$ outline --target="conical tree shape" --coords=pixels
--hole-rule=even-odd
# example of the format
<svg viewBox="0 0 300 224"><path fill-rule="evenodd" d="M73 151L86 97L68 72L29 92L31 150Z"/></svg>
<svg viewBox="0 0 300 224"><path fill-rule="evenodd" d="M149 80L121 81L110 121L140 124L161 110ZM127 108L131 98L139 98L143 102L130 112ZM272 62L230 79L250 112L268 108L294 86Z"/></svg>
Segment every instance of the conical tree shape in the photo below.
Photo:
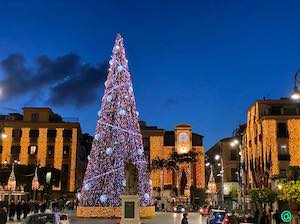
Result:
<svg viewBox="0 0 300 224"><path fill-rule="evenodd" d="M141 206L147 206L152 204L151 194L150 177L147 168L147 162L145 158L142 142L142 137L138 121L138 114L136 107L132 84L129 71L122 37L117 34L111 60L109 62L110 66L105 88L101 109L98 113L98 120L93 143L87 167L79 200L81 205L88 206L110 206L115 207L120 206L121 201L120 196L124 191L126 184L124 166L127 160L131 160L138 170L138 191L141 201Z"/></svg>

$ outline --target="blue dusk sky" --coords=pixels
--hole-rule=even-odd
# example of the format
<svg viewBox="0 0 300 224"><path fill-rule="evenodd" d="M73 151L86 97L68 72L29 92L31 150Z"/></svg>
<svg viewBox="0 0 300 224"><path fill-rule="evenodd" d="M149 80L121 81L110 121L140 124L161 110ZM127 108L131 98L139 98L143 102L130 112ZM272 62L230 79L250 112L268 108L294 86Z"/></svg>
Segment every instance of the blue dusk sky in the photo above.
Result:
<svg viewBox="0 0 300 224"><path fill-rule="evenodd" d="M84 132L88 132L93 135L102 96L108 60L113 46L116 33L120 32L124 39L130 69L132 76L136 100L141 119L152 125L171 130L179 123L190 123L194 132L204 135L204 142L206 149L213 145L218 139L230 136L236 127L246 121L246 111L256 99L288 97L292 90L294 73L300 66L300 1L242 1L238 0L176 1L161 0L143 1L139 0L117 1L92 0L28 1L0 1L0 56L1 68L0 73L1 113L13 112L10 108L20 111L23 106L46 106L65 117L78 117Z"/></svg>

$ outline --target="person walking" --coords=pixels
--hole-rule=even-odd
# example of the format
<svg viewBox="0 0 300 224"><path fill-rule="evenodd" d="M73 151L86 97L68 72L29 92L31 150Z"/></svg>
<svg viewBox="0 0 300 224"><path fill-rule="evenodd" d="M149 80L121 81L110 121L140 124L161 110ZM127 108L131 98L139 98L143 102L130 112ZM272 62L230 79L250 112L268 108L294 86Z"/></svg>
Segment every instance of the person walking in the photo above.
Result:
<svg viewBox="0 0 300 224"><path fill-rule="evenodd" d="M1 208L0 209L0 224L6 224L7 222L7 212L5 207Z"/></svg>
<svg viewBox="0 0 300 224"><path fill-rule="evenodd" d="M20 221L22 213L22 209L23 211L22 206L22 205L20 201L19 200L16 206L17 220Z"/></svg>
<svg viewBox="0 0 300 224"><path fill-rule="evenodd" d="M181 223L182 224L188 224L188 219L187 218L188 214L186 213L184 213L183 216Z"/></svg>
<svg viewBox="0 0 300 224"><path fill-rule="evenodd" d="M28 202L27 202L23 200L22 203L22 207L23 213L24 217L23 215L24 219L25 219L30 211L30 208Z"/></svg>
<svg viewBox="0 0 300 224"><path fill-rule="evenodd" d="M9 220L12 221L13 221L15 214L16 206L13 200L12 200L10 205L9 208Z"/></svg>

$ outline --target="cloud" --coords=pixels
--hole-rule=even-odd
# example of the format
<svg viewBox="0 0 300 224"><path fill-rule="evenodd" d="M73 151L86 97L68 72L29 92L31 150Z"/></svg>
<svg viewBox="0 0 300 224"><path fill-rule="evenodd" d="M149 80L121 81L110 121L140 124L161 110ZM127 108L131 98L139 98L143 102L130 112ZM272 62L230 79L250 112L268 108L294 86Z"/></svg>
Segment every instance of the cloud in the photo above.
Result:
<svg viewBox="0 0 300 224"><path fill-rule="evenodd" d="M25 95L29 95L30 101L34 102L40 95L44 96L43 101L52 105L61 106L65 105L84 106L96 101L100 88L104 82L107 74L107 69L108 63L106 62L96 65L83 63L79 55L71 53L52 59L45 55L40 56L36 58L35 63L31 66L27 65L25 56L19 53L15 53L8 56L0 62L4 76L0 83L2 95L1 101L8 101Z"/></svg>

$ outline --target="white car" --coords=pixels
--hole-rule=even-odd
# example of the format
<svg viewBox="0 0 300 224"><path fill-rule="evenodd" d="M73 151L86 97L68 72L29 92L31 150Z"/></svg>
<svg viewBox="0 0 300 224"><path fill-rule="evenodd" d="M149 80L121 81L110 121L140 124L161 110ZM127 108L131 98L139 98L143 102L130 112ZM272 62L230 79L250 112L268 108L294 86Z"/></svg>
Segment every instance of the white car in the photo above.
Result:
<svg viewBox="0 0 300 224"><path fill-rule="evenodd" d="M33 214L27 217L25 221L22 223L27 224L69 224L71 223L70 220L66 214L56 213L42 213L40 214Z"/></svg>

